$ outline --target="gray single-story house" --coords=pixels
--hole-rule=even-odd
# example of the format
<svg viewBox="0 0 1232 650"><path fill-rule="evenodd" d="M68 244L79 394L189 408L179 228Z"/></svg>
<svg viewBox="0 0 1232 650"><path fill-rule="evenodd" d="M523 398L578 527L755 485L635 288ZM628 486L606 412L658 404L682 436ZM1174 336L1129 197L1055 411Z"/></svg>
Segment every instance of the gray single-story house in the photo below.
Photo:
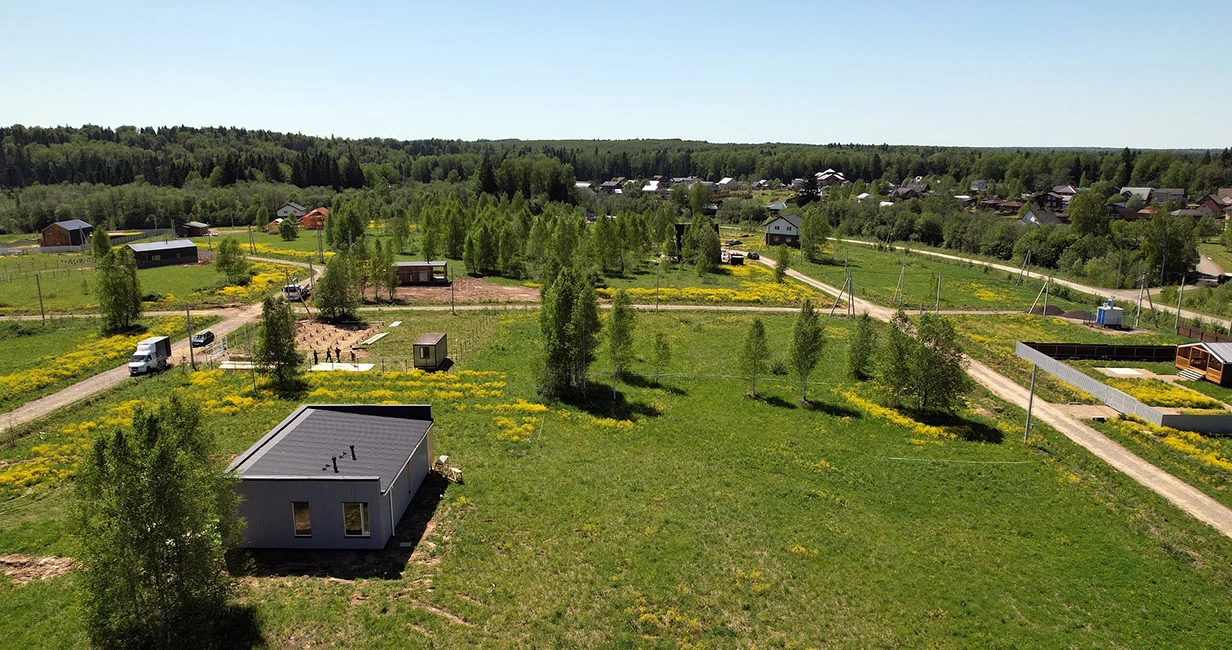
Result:
<svg viewBox="0 0 1232 650"><path fill-rule="evenodd" d="M426 333L417 339L413 345L414 368L428 370L435 370L441 367L447 359L447 335L443 333Z"/></svg>
<svg viewBox="0 0 1232 650"><path fill-rule="evenodd" d="M196 264L198 260L198 249L195 243L188 240L167 241L144 243L132 243L127 245L132 251L138 269L181 264Z"/></svg>
<svg viewBox="0 0 1232 650"><path fill-rule="evenodd" d="M433 457L431 431L433 420L430 405L376 405L312 404L300 407L229 465L228 471L239 477L239 515L245 519L244 546L251 548L299 549L382 549L390 539L398 522L430 470Z"/></svg>

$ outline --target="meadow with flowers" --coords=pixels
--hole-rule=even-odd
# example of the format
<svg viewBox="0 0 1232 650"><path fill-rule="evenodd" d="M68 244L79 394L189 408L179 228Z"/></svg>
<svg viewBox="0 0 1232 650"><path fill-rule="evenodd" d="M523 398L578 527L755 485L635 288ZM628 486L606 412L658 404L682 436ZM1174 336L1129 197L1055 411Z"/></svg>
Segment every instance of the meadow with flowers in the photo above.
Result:
<svg viewBox="0 0 1232 650"><path fill-rule="evenodd" d="M304 397L287 401L253 385L250 373L180 369L124 386L44 421L40 429L0 449L0 554L72 555L68 499L76 465L97 431L126 424L135 408L177 390L199 401L228 458L244 450L303 401L429 402L435 407L435 448L465 470L466 484L448 486L417 549L317 565L305 556L294 571L258 570L244 578L244 602L254 608L267 645L385 647L392 633L407 647L782 647L1162 647L1177 643L1216 648L1224 642L1232 578L1232 543L1042 425L1022 444L1022 412L977 389L955 418L924 418L892 408L875 382L857 383L844 375L848 323L828 318L829 344L804 406L792 377L773 374L759 381L760 400L749 399L733 362L752 317L745 314L639 313L634 375L619 382L615 399L606 361L595 362L587 400L543 403L533 389L538 314L512 311L482 315L416 314L387 337L386 373L311 373ZM73 647L85 638L72 608L73 575L16 586L0 581L0 614L7 646ZM448 373L404 372L394 362L423 331L461 331L468 348ZM673 347L673 361L655 383L647 341L661 331ZM791 315L763 315L774 358L784 355ZM396 562L396 571L334 573L336 566L361 566L374 556Z"/></svg>

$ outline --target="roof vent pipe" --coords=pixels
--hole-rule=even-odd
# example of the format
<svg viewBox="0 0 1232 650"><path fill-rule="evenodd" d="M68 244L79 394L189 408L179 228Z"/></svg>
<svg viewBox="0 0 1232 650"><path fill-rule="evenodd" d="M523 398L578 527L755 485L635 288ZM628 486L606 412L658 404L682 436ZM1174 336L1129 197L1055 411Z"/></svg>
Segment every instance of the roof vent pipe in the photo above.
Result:
<svg viewBox="0 0 1232 650"><path fill-rule="evenodd" d="M337 465L337 458L335 455L333 458L332 456L333 467L334 473L339 473L339 471Z"/></svg>
<svg viewBox="0 0 1232 650"><path fill-rule="evenodd" d="M352 460L356 460L355 449L354 444L349 446L351 458Z"/></svg>

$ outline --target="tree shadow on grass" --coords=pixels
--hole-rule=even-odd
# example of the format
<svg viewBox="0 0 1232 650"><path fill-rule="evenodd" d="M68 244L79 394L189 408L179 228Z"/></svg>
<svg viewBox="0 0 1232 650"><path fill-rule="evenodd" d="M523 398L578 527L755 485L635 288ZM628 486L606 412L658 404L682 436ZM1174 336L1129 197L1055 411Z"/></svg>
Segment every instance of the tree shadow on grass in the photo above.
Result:
<svg viewBox="0 0 1232 650"><path fill-rule="evenodd" d="M595 417L622 420L632 420L657 417L661 416L661 411L650 404L629 401L625 393L617 389L614 395L610 384L590 383L584 395L578 394L565 397L561 401Z"/></svg>
<svg viewBox="0 0 1232 650"><path fill-rule="evenodd" d="M858 418L863 416L863 412L841 405L827 402L813 401L811 400L803 405L808 410L817 412L821 412L834 417L845 417Z"/></svg>
<svg viewBox="0 0 1232 650"><path fill-rule="evenodd" d="M768 405L780 408L793 409L797 408L797 404L789 401L781 397L761 394L758 394L753 398Z"/></svg>
<svg viewBox="0 0 1232 650"><path fill-rule="evenodd" d="M683 389L676 386L671 386L664 384L657 380L647 378L639 374L629 373L631 374L622 375L620 381L628 385L643 388L662 390L671 394L679 396L685 396L689 393Z"/></svg>
<svg viewBox="0 0 1232 650"><path fill-rule="evenodd" d="M262 633L255 607L244 605L231 605L210 615L210 625L212 629L212 638L204 641L201 645L208 648L252 648L263 647L267 645Z"/></svg>
<svg viewBox="0 0 1232 650"><path fill-rule="evenodd" d="M407 509L395 528L394 536L381 550L311 550L255 549L233 552L227 559L233 574L257 577L286 576L303 576L328 577L349 580L361 578L400 579L412 555L422 542L449 484L447 480L435 472L430 472L419 487Z"/></svg>
<svg viewBox="0 0 1232 650"><path fill-rule="evenodd" d="M1004 441L1004 434L998 429L981 421L965 418L956 414L936 413L929 413L918 416L919 421L927 425L949 427L960 435L961 439L974 442L984 442L999 444Z"/></svg>

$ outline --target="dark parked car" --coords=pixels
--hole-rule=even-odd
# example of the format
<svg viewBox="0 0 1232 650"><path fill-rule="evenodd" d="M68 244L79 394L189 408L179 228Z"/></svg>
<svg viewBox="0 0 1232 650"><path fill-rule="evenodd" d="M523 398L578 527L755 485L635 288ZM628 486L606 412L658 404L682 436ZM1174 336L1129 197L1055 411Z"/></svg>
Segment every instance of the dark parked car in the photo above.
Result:
<svg viewBox="0 0 1232 650"><path fill-rule="evenodd" d="M727 241L725 245L728 246L736 246L741 244L741 242L737 239L732 239Z"/></svg>
<svg viewBox="0 0 1232 650"><path fill-rule="evenodd" d="M760 257L759 253L755 251L751 251L747 254L747 258L750 259L754 260L758 260Z"/></svg>
<svg viewBox="0 0 1232 650"><path fill-rule="evenodd" d="M191 338L191 346L195 348L199 347L203 347L210 344L215 340L215 336L211 330L204 330L195 334Z"/></svg>

